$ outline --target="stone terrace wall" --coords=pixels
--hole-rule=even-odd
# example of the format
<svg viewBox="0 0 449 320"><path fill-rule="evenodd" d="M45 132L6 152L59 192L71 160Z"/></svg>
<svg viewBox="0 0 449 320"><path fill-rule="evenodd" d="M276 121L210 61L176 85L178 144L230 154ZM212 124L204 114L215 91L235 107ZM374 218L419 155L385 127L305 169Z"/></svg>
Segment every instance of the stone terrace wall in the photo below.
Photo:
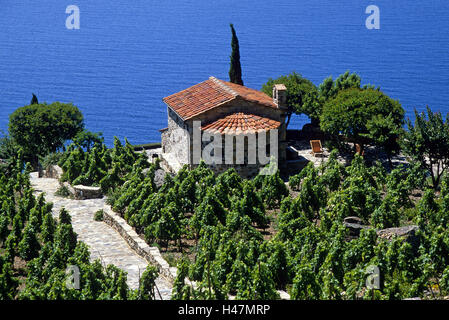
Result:
<svg viewBox="0 0 449 320"><path fill-rule="evenodd" d="M127 222L111 209L110 206L105 206L104 213L104 222L119 232L122 237L135 252L157 268L162 276L173 285L177 272L177 267L170 267L166 261L162 257L158 248L156 247L150 247L144 240L139 237L132 227L127 224Z"/></svg>
<svg viewBox="0 0 449 320"><path fill-rule="evenodd" d="M119 232L122 237L135 252L147 260L151 264L157 267L161 275L162 276L173 285L177 274L177 267L170 267L161 255L159 249L155 247L151 247L143 240L139 237L132 227L127 224L126 221L113 211L109 206L105 206L104 215L104 222ZM277 290L282 300L290 300L289 294L284 291ZM197 288L197 283L186 278L186 283L190 284L192 287ZM234 300L235 296L228 296L229 299Z"/></svg>

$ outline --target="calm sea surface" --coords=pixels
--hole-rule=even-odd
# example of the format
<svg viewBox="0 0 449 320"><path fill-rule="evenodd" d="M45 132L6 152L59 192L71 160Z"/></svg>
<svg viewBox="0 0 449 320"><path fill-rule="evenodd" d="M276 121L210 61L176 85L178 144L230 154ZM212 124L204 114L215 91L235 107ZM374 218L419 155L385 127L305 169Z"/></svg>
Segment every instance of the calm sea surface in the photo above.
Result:
<svg viewBox="0 0 449 320"><path fill-rule="evenodd" d="M168 0L164 1L142 0L66 0L27 1L23 0L0 1L0 130L7 130L8 117L15 109L30 102L32 92L36 93L40 102L72 102L82 110L88 130L103 132L108 145L112 145L113 137L126 138L133 144L160 141L159 129L166 126L166 109L162 98L204 80L213 75L226 81L228 77L231 33L229 23L234 23L239 37L243 78L246 86L259 89L268 78L296 71L317 84L330 75L335 77L348 70L360 73L364 84L374 84L402 103L409 117L413 117L413 109L422 110L427 104L435 111L449 112L449 0L410 1L400 0L351 0L306 0L249 1L237 0ZM373 4L380 8L380 30L369 30L365 27L366 7ZM65 26L68 5L77 5L80 10L80 30L68 30ZM299 129L307 121L307 117L295 117L290 126Z"/></svg>

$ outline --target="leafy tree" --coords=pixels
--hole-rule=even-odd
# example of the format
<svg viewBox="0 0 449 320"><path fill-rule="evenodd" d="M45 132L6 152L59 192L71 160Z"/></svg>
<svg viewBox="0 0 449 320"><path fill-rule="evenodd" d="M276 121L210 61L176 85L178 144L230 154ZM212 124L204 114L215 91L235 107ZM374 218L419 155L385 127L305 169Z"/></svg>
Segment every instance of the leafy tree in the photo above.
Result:
<svg viewBox="0 0 449 320"><path fill-rule="evenodd" d="M97 132L97 133L86 130L85 130L78 132L73 139L74 143L79 145L84 148L86 148L87 152L89 152L92 147L96 144L102 144L104 141L104 139L101 132Z"/></svg>
<svg viewBox="0 0 449 320"><path fill-rule="evenodd" d="M10 115L9 122L9 133L15 144L22 148L27 159L30 159L34 167L37 165L38 155L43 156L49 153L54 152L63 147L65 142L73 137L84 128L83 116L77 107L71 104L66 104L58 102L50 104L34 104L19 108Z"/></svg>
<svg viewBox="0 0 449 320"><path fill-rule="evenodd" d="M311 81L303 77L299 73L293 72L285 76L280 76L279 78L275 79L270 78L262 87L263 92L271 97L273 93L273 86L276 84L284 84L287 89L287 119L286 126L288 126L292 113L301 114L305 114L312 119L312 124L317 125L321 111L321 108L318 102L318 89Z"/></svg>
<svg viewBox="0 0 449 320"><path fill-rule="evenodd" d="M334 136L342 134L355 143L360 145L362 150L365 144L370 143L381 143L384 148L397 134L397 130L391 131L391 127L401 128L404 112L398 101L391 99L379 90L351 88L339 92L334 98L329 100L324 104L322 113L320 118L322 130ZM379 138L375 141L369 138L375 137L379 132L379 118L388 119L388 126L381 125L382 129L390 130L387 134L388 139Z"/></svg>
<svg viewBox="0 0 449 320"><path fill-rule="evenodd" d="M232 49L230 67L229 74L230 82L235 83L241 85L243 85L242 77L242 73L240 61L239 43L238 40L233 24L230 24L232 35L232 39L231 43Z"/></svg>
<svg viewBox="0 0 449 320"><path fill-rule="evenodd" d="M368 85L361 87L361 79L359 75L355 73L350 74L347 70L345 73L340 75L334 81L332 76L325 79L319 86L319 100L321 104L323 104L332 99L336 97L339 92L347 89L354 88L363 88L361 89L373 88L372 86Z"/></svg>
<svg viewBox="0 0 449 320"><path fill-rule="evenodd" d="M399 138L403 130L395 121L391 113L386 117L380 115L374 116L371 121L367 123L366 127L369 132L364 136L371 140L376 145L383 148L386 154L391 168L392 168L392 161L391 159L393 155L398 153L400 149Z"/></svg>
<svg viewBox="0 0 449 320"><path fill-rule="evenodd" d="M449 168L449 123L447 115L445 122L440 112L434 113L427 106L427 120L424 112L420 114L415 110L415 124L411 123L410 119L406 120L408 129L404 134L402 141L402 146L405 153L414 161L418 163L430 173L434 189L438 188L442 174Z"/></svg>

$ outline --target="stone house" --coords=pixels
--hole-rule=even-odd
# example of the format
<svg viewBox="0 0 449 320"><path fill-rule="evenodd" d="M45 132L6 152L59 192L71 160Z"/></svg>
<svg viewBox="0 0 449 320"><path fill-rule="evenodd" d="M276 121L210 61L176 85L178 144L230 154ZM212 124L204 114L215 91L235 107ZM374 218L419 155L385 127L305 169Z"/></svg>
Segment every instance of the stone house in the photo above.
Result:
<svg viewBox="0 0 449 320"><path fill-rule="evenodd" d="M260 91L211 77L210 79L162 99L167 106L168 120L168 127L161 130L162 154L161 152L162 165L172 172L176 172L186 163L191 169L198 164L200 159L207 159L207 155L216 156L212 161L205 161L215 172L220 173L233 166L244 178L256 175L272 155L277 159L279 168L285 167L286 155L286 134L285 121L287 108L286 103L286 87L282 85L275 85L273 89L273 98ZM261 161L261 154L266 154L265 162Z"/></svg>

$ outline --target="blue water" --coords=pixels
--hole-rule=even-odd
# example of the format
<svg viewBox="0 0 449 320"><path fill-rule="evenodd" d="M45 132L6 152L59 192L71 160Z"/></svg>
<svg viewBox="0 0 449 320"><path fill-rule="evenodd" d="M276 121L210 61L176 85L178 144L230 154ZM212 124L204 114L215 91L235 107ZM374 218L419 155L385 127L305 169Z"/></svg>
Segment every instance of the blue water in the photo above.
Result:
<svg viewBox="0 0 449 320"><path fill-rule="evenodd" d="M275 77L295 70L317 84L330 75L335 77L347 70L354 71L361 75L363 84L370 83L380 87L387 94L401 102L409 117L413 117L413 109L422 110L427 104L435 111L449 112L449 2L445 0L412 1L314 0L243 1L239 0L167 0L163 1L143 0L118 0L110 1L90 0L0 1L0 130L7 130L8 115L19 107L29 103L33 91L41 102L72 102L82 110L88 130L103 132L108 145L112 145L113 137L128 138L132 144L160 141L159 129L166 126L166 108L161 98L207 79L212 75L227 81L231 39L229 23L234 23L240 42L241 60L245 85L258 89L271 77ZM374 3L380 8L381 30L368 30L365 26L365 7ZM65 28L66 6L76 4L81 12L80 30L69 30ZM299 128L309 120L305 116L292 119L290 127Z"/></svg>

